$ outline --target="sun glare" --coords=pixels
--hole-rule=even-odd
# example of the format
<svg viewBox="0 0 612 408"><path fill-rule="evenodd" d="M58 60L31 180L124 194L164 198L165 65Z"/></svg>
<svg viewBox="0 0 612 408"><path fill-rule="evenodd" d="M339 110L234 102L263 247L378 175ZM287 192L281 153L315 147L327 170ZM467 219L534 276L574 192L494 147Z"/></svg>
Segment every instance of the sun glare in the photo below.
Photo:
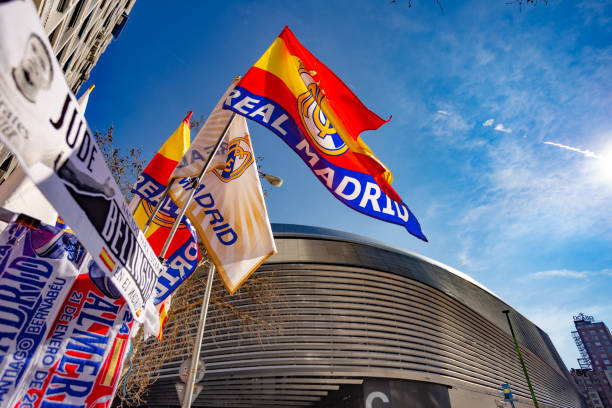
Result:
<svg viewBox="0 0 612 408"><path fill-rule="evenodd" d="M599 164L602 178L607 182L612 183L612 142L604 150L601 154L599 160Z"/></svg>

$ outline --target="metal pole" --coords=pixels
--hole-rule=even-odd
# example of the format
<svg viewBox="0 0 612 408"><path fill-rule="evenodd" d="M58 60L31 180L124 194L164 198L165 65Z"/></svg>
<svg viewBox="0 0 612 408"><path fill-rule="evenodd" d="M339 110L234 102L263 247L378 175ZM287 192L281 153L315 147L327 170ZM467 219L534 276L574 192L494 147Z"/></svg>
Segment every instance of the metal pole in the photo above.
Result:
<svg viewBox="0 0 612 408"><path fill-rule="evenodd" d="M155 217L159 211L161 207L168 195L169 191L175 180L175 178L171 178L166 186L161 198L160 198L153 211L146 223L143 230L143 234L146 233L152 222Z"/></svg>
<svg viewBox="0 0 612 408"><path fill-rule="evenodd" d="M187 384L186 382L185 394L183 400L182 408L190 408L192 403L193 391L197 369L205 326L206 319L209 303L215 269L215 265L211 263L208 274L206 288L201 308L200 317L192 354L189 374Z"/></svg>
<svg viewBox="0 0 612 408"><path fill-rule="evenodd" d="M0 207L0 221L5 221L3 222L9 223L15 221L17 218L18 214L11 211L2 207Z"/></svg>
<svg viewBox="0 0 612 408"><path fill-rule="evenodd" d="M514 342L515 347L524 373L531 395L535 408L539 408L539 407L532 385L530 380L528 374L519 346L518 342L513 329L509 316L510 310L504 310L503 312L506 316L511 332Z"/></svg>
<svg viewBox="0 0 612 408"><path fill-rule="evenodd" d="M42 222L36 218L27 215L22 213L16 213L7 209L0 207L0 221L6 222L7 224L13 222L31 229L35 229L39 227Z"/></svg>
<svg viewBox="0 0 612 408"><path fill-rule="evenodd" d="M176 231L194 195L201 183L201 181L205 173L208 169L213 158L216 154L232 123L236 115L235 111L231 116L215 146L213 152L208 157L198 177L194 181L189 197L181 209L174 223L171 231L167 238L165 243L159 255L160 259L165 259L165 254Z"/></svg>

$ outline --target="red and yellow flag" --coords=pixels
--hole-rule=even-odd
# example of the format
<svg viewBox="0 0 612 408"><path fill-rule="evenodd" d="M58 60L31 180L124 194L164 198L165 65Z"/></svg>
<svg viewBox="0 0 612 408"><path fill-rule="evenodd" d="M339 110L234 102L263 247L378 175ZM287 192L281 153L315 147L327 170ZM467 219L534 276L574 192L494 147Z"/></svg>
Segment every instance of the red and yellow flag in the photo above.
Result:
<svg viewBox="0 0 612 408"><path fill-rule="evenodd" d="M170 136L140 175L133 190L135 196L131 204L134 214L134 218L142 230L158 202L161 198L172 173L190 146L190 120L191 110L174 133ZM167 269L159 276L156 288L155 304L159 304L170 294L195 270L199 257L196 233L188 219L184 217L172 240L167 253ZM178 214L177 206L167 197L145 235L154 252L159 255Z"/></svg>
<svg viewBox="0 0 612 408"><path fill-rule="evenodd" d="M352 209L382 220L405 226L410 233L421 239L426 240L415 217L391 186L392 174L372 152L359 135L365 130L374 130L387 122L366 107L348 87L335 74L308 51L286 26L279 36L240 81L225 101L224 107L258 122L269 128L285 141L304 161L332 194Z"/></svg>

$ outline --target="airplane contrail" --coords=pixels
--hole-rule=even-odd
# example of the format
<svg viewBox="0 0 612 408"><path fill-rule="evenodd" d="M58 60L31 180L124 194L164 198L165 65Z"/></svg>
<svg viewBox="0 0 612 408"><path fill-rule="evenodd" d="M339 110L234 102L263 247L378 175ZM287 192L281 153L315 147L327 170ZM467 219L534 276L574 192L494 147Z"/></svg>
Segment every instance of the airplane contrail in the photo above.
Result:
<svg viewBox="0 0 612 408"><path fill-rule="evenodd" d="M589 150L583 150L578 148L565 145L553 142L547 141L543 143L546 144L559 147L560 148L576 152L581 154L587 157L589 157L597 159L602 159L602 156L599 155Z"/></svg>

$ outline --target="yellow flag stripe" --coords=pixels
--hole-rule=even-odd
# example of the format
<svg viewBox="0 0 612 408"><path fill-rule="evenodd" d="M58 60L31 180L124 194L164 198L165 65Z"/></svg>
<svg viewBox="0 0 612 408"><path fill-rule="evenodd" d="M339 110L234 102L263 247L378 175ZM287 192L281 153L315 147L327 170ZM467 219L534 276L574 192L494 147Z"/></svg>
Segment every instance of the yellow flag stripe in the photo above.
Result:
<svg viewBox="0 0 612 408"><path fill-rule="evenodd" d="M178 162L181 160L184 154L188 150L190 143L190 130L188 125L183 121L172 135L171 135L157 153L160 154L168 159Z"/></svg>
<svg viewBox="0 0 612 408"><path fill-rule="evenodd" d="M102 250L99 255L100 257L108 268L112 271L114 269L115 263L108 253L107 252L105 248L102 248Z"/></svg>
<svg viewBox="0 0 612 408"><path fill-rule="evenodd" d="M299 59L295 56L291 54L282 38L277 38L255 64L254 66L270 73L281 79L296 98L300 95L308 91L306 86L301 78L299 74ZM326 116L330 119L338 134L349 147L351 151L365 155L370 157L380 164L384 171L383 176L390 184L393 179L392 174L376 156L359 136L356 140L349 136L342 123L340 118L327 103L327 99L323 99L321 108Z"/></svg>
<svg viewBox="0 0 612 408"><path fill-rule="evenodd" d="M119 338L116 342L113 349L113 353L105 376L103 382L103 386L111 386L115 377L115 373L117 369L117 365L119 364L119 360L123 346L124 339Z"/></svg>
<svg viewBox="0 0 612 408"><path fill-rule="evenodd" d="M299 60L296 56L292 55L281 38L277 38L274 42L259 59L254 66L263 70L267 71L281 79L293 94L296 98L307 90L306 86L298 73L299 65Z"/></svg>

